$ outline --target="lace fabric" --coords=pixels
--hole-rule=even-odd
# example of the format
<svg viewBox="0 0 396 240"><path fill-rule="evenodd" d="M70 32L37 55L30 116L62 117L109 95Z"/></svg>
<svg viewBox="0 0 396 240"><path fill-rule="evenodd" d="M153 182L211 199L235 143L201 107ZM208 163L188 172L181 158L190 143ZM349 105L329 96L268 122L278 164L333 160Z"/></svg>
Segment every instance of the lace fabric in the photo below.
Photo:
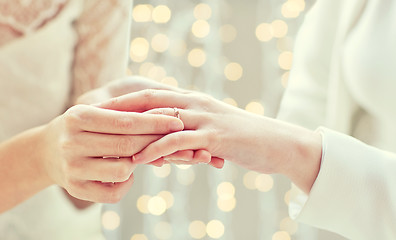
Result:
<svg viewBox="0 0 396 240"><path fill-rule="evenodd" d="M48 21L57 15L62 7L68 0L12 0L14 1L6 0L0 0L0 46L21 36L33 32L42 26Z"/></svg>
<svg viewBox="0 0 396 240"><path fill-rule="evenodd" d="M113 78L120 76L121 68L116 66L116 64L120 65L120 61L114 60L121 55L115 56L122 51L127 51L127 44L125 36L129 38L129 24L125 24L129 21L132 0L81 0L83 7L81 16L73 23L78 37L78 42L75 49L73 66L71 67L73 87L71 91L71 103L73 103L74 99L81 94L91 89L99 86ZM0 47L25 35L33 33L53 20L62 10L62 8L71 0L0 0ZM121 65L126 67L126 63ZM121 74L126 74L124 70Z"/></svg>

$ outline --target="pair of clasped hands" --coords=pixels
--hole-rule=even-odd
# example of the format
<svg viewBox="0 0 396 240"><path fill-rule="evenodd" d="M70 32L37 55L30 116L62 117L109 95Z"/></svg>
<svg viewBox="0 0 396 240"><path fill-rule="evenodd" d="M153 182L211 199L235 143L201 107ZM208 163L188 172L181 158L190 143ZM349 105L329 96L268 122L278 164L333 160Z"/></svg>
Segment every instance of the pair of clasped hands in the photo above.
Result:
<svg viewBox="0 0 396 240"><path fill-rule="evenodd" d="M223 168L224 159L232 161L246 168L262 172L270 172L274 170L273 161L266 161L261 159L271 159L271 156L265 157L266 153L271 154L265 146L271 146L260 139L260 131L268 135L268 130L262 127L264 118L231 106L204 94L171 87L139 77L132 77L111 82L108 85L85 94L78 99L76 105L70 108L62 115L56 118L46 126L46 130L43 164L51 182L64 188L74 197L87 201L110 203L118 202L128 191L133 183L133 173L138 164L149 164L161 166L165 163L188 164L207 163L217 168ZM175 108L179 115L175 117ZM272 124L266 123L270 129Z"/></svg>

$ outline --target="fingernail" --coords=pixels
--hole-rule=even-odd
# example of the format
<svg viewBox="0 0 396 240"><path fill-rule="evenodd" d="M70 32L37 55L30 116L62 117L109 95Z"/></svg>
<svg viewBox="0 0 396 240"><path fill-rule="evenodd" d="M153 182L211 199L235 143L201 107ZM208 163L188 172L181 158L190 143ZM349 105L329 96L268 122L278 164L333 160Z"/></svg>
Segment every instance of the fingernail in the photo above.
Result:
<svg viewBox="0 0 396 240"><path fill-rule="evenodd" d="M134 163L138 163L141 159L141 158L140 154L136 154L132 156L132 162Z"/></svg>
<svg viewBox="0 0 396 240"><path fill-rule="evenodd" d="M177 120L178 121L172 121L170 127L171 131L179 131L183 130L184 127L181 121Z"/></svg>

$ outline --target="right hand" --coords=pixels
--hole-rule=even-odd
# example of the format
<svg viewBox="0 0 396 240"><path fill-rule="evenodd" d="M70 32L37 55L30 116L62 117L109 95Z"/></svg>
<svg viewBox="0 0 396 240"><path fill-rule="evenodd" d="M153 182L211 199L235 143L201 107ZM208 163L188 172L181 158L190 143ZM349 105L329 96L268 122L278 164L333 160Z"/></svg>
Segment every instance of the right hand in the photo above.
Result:
<svg viewBox="0 0 396 240"><path fill-rule="evenodd" d="M152 142L157 140L165 134L177 131L183 130L183 123L176 117L129 112L123 112L103 109L88 105L77 105L72 107L62 115L56 118L45 127L44 131L43 144L41 150L44 169L52 183L58 184L67 190L69 194L77 198L88 201L110 203L118 202L126 193L133 183L133 172L137 165L132 162L131 157Z"/></svg>

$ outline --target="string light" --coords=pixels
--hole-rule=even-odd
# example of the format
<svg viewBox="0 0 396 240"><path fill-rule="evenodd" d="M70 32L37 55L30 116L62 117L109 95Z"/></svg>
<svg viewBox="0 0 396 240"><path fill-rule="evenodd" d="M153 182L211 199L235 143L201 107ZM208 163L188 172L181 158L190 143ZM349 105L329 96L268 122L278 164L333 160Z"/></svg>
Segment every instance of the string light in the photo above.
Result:
<svg viewBox="0 0 396 240"><path fill-rule="evenodd" d="M147 240L149 239L145 236L147 235L141 234L134 234L131 238L130 240Z"/></svg>
<svg viewBox="0 0 396 240"><path fill-rule="evenodd" d="M196 5L194 9L194 17L199 20L207 20L211 17L212 13L212 9L211 8L208 4L203 3L199 3L201 4Z"/></svg>
<svg viewBox="0 0 396 240"><path fill-rule="evenodd" d="M168 37L164 34L158 33L153 37L151 41L151 45L154 51L161 53L167 51L169 47L169 42L170 42Z"/></svg>
<svg viewBox="0 0 396 240"><path fill-rule="evenodd" d="M285 70L289 70L291 69L293 56L292 52L289 51L285 51L280 54L278 59L278 63L281 69Z"/></svg>
<svg viewBox="0 0 396 240"><path fill-rule="evenodd" d="M279 231L275 233L274 233L272 237L272 240L291 240L291 238L289 234L287 232L283 231Z"/></svg>
<svg viewBox="0 0 396 240"><path fill-rule="evenodd" d="M195 37L199 38L203 38L207 36L210 32L210 26L208 22L204 20L198 20L194 22L192 26L192 32Z"/></svg>

